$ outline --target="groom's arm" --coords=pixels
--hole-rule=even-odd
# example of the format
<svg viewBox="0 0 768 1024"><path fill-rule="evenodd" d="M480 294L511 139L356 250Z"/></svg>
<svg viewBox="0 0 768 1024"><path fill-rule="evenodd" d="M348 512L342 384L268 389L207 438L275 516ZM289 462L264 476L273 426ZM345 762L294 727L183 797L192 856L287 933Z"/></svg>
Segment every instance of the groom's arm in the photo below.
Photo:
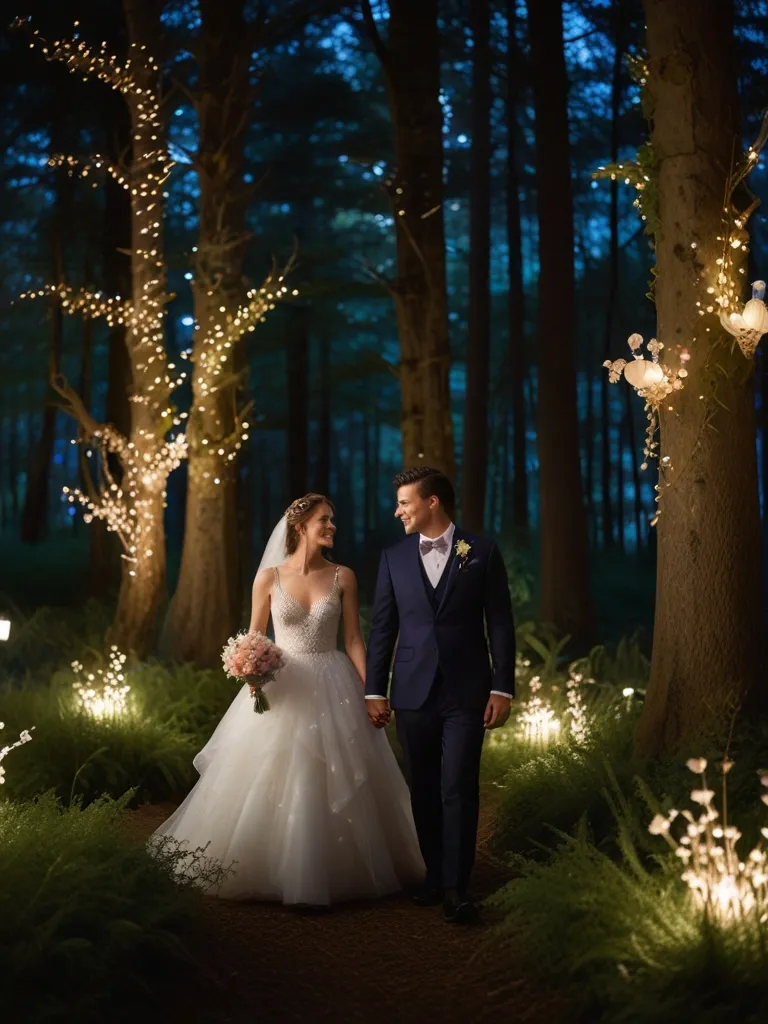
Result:
<svg viewBox="0 0 768 1024"><path fill-rule="evenodd" d="M384 551L381 558L375 594L367 656L365 699L386 699L392 657L399 630L399 619L396 601L391 579L387 555Z"/></svg>
<svg viewBox="0 0 768 1024"><path fill-rule="evenodd" d="M514 698L516 645L514 620L507 573L501 554L496 544L493 544L489 557L486 578L485 615L489 645L493 669L493 692Z"/></svg>

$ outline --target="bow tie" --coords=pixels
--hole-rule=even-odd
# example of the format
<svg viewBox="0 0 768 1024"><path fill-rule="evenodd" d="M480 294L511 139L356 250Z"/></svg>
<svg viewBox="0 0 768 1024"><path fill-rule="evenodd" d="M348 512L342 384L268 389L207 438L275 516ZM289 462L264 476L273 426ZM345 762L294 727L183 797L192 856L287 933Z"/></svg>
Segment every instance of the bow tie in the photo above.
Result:
<svg viewBox="0 0 768 1024"><path fill-rule="evenodd" d="M422 555L425 555L431 551L434 550L442 554L446 553L448 549L448 545L447 540L443 537L434 540L424 539L420 540L420 551Z"/></svg>

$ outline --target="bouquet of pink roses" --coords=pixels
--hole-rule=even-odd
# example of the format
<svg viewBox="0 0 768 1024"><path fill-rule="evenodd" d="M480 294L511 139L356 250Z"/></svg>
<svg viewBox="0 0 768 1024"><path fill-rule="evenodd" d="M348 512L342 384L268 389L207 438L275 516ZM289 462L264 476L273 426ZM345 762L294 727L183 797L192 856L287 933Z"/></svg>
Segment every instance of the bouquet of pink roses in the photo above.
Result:
<svg viewBox="0 0 768 1024"><path fill-rule="evenodd" d="M221 655L226 675L247 683L254 689L254 711L261 714L271 708L262 688L265 683L273 681L277 674L284 665L283 653L269 638L258 632L245 632L230 638Z"/></svg>

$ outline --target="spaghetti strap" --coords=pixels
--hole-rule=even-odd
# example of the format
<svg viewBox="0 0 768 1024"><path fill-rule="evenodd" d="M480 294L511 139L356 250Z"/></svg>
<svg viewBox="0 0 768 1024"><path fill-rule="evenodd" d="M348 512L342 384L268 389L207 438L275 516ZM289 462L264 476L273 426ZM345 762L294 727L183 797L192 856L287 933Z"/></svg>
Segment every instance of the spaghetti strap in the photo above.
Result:
<svg viewBox="0 0 768 1024"><path fill-rule="evenodd" d="M281 587L278 566L273 567L274 578L274 582L276 586L280 591Z"/></svg>

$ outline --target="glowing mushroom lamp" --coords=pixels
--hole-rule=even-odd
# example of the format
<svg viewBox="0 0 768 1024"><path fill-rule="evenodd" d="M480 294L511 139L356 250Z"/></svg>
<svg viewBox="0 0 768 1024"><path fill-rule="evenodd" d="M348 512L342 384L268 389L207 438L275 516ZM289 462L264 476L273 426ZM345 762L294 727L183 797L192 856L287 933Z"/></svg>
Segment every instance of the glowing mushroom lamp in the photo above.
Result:
<svg viewBox="0 0 768 1024"><path fill-rule="evenodd" d="M754 282L752 286L752 297L745 305L742 313L722 313L720 319L726 331L735 337L745 356L752 357L763 335L768 333L768 309L764 301L766 286L765 281L760 280Z"/></svg>
<svg viewBox="0 0 768 1024"><path fill-rule="evenodd" d="M661 384L664 379L664 371L657 361L646 360L641 356L637 356L624 366L624 376L631 386L638 390L644 390L655 385Z"/></svg>
<svg viewBox="0 0 768 1024"><path fill-rule="evenodd" d="M11 622L4 617L0 617L0 641L8 641L10 634Z"/></svg>

